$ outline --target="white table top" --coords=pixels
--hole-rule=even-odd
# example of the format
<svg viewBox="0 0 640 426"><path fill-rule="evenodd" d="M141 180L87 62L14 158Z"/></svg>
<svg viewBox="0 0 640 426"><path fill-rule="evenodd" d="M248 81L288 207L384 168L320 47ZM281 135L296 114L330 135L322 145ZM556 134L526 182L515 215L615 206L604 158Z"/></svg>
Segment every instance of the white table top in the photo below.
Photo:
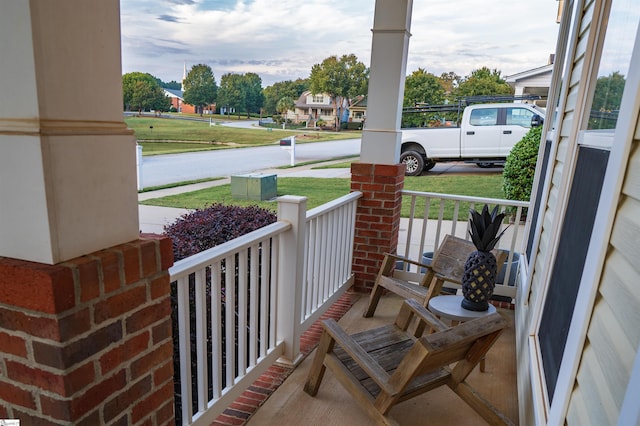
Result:
<svg viewBox="0 0 640 426"><path fill-rule="evenodd" d="M463 299L463 295L443 295L431 298L428 305L429 310L438 316L448 319L462 322L467 321L494 313L497 309L490 303L488 311L473 311L462 308L461 303Z"/></svg>

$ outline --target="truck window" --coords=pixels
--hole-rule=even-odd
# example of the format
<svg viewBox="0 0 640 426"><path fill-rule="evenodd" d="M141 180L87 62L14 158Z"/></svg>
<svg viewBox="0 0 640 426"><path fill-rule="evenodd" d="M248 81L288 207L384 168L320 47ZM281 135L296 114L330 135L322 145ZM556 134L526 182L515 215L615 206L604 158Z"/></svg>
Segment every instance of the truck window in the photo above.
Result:
<svg viewBox="0 0 640 426"><path fill-rule="evenodd" d="M528 128L530 128L532 120L534 113L528 109L522 108L513 107L506 109L506 125L516 125Z"/></svg>
<svg viewBox="0 0 640 426"><path fill-rule="evenodd" d="M498 108L483 108L471 111L469 124L473 126L492 126L497 125L498 119Z"/></svg>

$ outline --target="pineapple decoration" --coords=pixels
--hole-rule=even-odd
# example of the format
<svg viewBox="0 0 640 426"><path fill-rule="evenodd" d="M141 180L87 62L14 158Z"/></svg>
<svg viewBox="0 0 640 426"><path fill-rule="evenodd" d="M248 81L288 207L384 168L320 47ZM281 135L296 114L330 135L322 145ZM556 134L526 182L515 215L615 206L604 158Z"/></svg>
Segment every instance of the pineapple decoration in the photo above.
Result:
<svg viewBox="0 0 640 426"><path fill-rule="evenodd" d="M461 306L466 309L476 311L486 311L488 307L488 302L493 293L497 272L497 264L495 256L491 251L495 246L506 229L499 233L505 213L498 214L498 205L490 212L487 204L485 204L480 214L474 209L470 209L469 231L472 241L477 250L471 253L466 260L462 282L463 300Z"/></svg>

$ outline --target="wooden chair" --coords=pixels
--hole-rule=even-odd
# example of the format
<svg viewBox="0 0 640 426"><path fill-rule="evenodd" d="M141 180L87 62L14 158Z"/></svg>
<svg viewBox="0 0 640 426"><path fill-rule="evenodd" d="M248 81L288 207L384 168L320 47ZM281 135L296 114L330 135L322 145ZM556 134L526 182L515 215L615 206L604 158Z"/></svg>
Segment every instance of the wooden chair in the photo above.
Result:
<svg viewBox="0 0 640 426"><path fill-rule="evenodd" d="M411 299L404 301L395 323L349 336L334 320L324 320L323 331L304 389L311 396L316 396L327 366L346 389L378 424L390 425L398 424L387 415L394 405L446 384L463 400L491 425L512 424L510 420L484 399L464 380L496 341L506 325L506 321L498 312L449 328L417 302ZM414 318L418 318L418 326L413 333L408 331L410 324ZM419 338L427 326L437 331Z"/></svg>
<svg viewBox="0 0 640 426"><path fill-rule="evenodd" d="M374 314L380 299L385 289L394 293L406 299L415 299L427 308L430 299L440 293L445 282L461 285L462 278L464 271L464 265L469 254L475 250L473 243L464 239L450 235L446 235L439 248L435 253L430 266L399 256L391 254L386 254L370 295L369 302L363 316L370 317ZM497 260L498 274L506 259L509 252L502 250L493 250ZM415 265L419 268L417 273L397 270L396 263L400 261Z"/></svg>

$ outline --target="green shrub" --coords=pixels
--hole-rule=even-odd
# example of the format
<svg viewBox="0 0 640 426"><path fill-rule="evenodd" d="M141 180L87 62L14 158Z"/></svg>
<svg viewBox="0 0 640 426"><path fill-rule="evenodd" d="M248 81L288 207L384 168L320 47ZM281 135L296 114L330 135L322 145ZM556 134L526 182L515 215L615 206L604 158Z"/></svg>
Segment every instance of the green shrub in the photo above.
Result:
<svg viewBox="0 0 640 426"><path fill-rule="evenodd" d="M342 122L341 125L341 129L348 130L362 130L363 124L362 122Z"/></svg>
<svg viewBox="0 0 640 426"><path fill-rule="evenodd" d="M503 172L503 190L506 198L510 200L529 201L537 162L538 151L541 138L542 126L538 126L530 129L530 131L514 146L506 160Z"/></svg>

